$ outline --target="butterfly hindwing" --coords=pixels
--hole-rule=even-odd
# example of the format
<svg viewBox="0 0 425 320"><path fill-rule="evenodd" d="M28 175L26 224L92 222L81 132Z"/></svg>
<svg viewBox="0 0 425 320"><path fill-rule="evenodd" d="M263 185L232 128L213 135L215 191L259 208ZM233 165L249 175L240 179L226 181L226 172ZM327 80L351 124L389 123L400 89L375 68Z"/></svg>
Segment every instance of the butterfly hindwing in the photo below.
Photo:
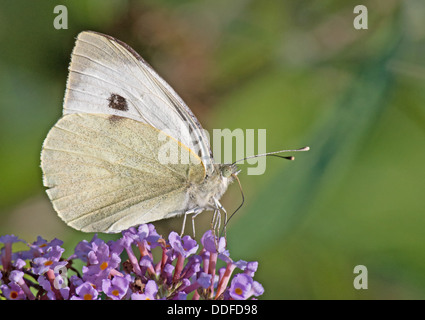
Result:
<svg viewBox="0 0 425 320"><path fill-rule="evenodd" d="M85 231L117 232L135 225L164 218L168 214L175 215L183 213L188 200L188 188L191 183L199 183L205 178L205 169L201 161L184 161L184 159L197 157L190 149L152 126L130 119L115 116L98 114L71 114L63 116L50 131L44 143L41 158L41 164L44 174L43 181L55 209L64 221L75 228ZM174 143L178 158L177 163L162 163L158 157L159 152L167 139L169 143Z"/></svg>

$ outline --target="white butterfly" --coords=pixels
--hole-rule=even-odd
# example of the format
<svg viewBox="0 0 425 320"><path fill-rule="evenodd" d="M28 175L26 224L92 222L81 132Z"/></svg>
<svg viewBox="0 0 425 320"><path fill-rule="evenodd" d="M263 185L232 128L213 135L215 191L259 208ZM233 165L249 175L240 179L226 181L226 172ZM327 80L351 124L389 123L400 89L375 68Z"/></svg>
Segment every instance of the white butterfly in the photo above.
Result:
<svg viewBox="0 0 425 320"><path fill-rule="evenodd" d="M129 46L113 37L94 32L83 32L78 35L72 55L63 108L63 116L49 132L44 142L41 154L41 166L44 174L43 182L54 208L62 219L73 228L87 232L118 232L133 226L182 214L198 214L205 210L224 210L219 201L221 197L238 172L235 165L215 164L208 140L199 122L177 93ZM164 164L159 156L165 140L179 150L174 156L176 161ZM175 133L171 138L169 132Z"/></svg>

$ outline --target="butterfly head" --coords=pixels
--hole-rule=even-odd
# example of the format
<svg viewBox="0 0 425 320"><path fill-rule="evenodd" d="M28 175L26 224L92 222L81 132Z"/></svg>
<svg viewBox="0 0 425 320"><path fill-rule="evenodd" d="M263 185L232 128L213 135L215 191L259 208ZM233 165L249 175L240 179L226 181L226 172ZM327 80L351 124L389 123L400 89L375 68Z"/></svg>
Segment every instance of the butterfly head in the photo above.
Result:
<svg viewBox="0 0 425 320"><path fill-rule="evenodd" d="M237 166L234 164L221 164L219 168L220 168L221 175L225 178L229 178L238 175L241 170L239 170Z"/></svg>

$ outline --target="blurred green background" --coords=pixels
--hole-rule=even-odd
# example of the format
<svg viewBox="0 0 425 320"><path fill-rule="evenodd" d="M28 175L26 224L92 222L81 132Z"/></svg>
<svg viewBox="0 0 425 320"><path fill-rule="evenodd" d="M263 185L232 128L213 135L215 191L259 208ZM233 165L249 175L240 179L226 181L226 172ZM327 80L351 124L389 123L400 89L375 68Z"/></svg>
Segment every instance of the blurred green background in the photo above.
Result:
<svg viewBox="0 0 425 320"><path fill-rule="evenodd" d="M259 260L259 269L255 278L264 285L266 299L425 299L425 293L425 37L425 2L421 0L378 0L361 2L368 7L368 30L356 30L353 26L355 1L250 1L246 0L184 1L159 0L136 1L93 0L86 1L2 1L0 8L0 234L14 234L28 241L35 241L38 234L47 239L57 237L63 240L69 256L77 242L93 236L71 230L55 215L42 186L39 158L42 142L50 128L60 117L70 55L77 34L84 30L93 30L112 35L132 46L176 89L207 129L220 128L267 129L267 150L311 146L311 152L298 154L294 163L268 157L266 174L259 176L248 176L244 164L240 176L246 200L244 206L231 221L228 230L228 247L234 259ZM63 3L68 9L68 30L57 30L53 27L54 7ZM368 269L368 290L355 290L353 285L355 265L365 265ZM229 213L236 209L242 199L237 184L231 186L223 201ZM181 218L154 224L164 235L181 225ZM197 235L209 228L211 213L204 213L197 221Z"/></svg>

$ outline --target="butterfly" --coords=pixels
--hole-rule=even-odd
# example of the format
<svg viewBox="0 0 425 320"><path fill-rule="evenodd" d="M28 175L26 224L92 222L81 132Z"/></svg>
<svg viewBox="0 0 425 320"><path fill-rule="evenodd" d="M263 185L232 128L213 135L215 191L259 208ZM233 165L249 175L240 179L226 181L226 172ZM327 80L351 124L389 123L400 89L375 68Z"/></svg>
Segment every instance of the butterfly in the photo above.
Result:
<svg viewBox="0 0 425 320"><path fill-rule="evenodd" d="M137 225L184 214L195 216L205 210L224 210L219 200L239 172L235 164L218 164L214 162L208 139L201 125L190 109L178 95L135 50L121 41L110 36L92 31L83 31L78 36L72 54L63 107L63 115L49 132L43 144L41 155L41 166L43 173L43 181L47 194L60 218L71 227L86 232L116 233ZM161 161L160 153L164 148L164 140L173 147L174 161Z"/></svg>

